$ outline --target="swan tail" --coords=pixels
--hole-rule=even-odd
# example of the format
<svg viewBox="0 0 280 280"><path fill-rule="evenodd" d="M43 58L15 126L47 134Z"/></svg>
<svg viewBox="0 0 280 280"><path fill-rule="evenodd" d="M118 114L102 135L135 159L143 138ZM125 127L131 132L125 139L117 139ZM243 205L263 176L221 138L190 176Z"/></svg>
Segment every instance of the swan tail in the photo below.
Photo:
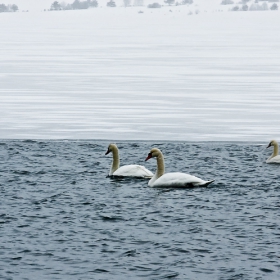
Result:
<svg viewBox="0 0 280 280"><path fill-rule="evenodd" d="M211 183L215 181L216 180L209 180L211 181L206 181L202 183L196 184L197 185L195 186L206 187L211 184Z"/></svg>
<svg viewBox="0 0 280 280"><path fill-rule="evenodd" d="M212 181L208 181L204 184L202 185L206 187L215 181L216 180L210 180Z"/></svg>

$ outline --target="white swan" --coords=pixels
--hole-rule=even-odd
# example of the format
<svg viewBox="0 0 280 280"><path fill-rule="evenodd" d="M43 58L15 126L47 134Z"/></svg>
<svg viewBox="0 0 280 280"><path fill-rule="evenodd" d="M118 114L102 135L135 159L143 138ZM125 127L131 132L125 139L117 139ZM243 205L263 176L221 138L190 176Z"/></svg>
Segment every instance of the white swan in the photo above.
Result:
<svg viewBox="0 0 280 280"><path fill-rule="evenodd" d="M152 148L145 161L149 160L150 158L155 157L157 160L157 169L155 174L150 181L149 180L148 186L153 187L187 187L206 186L213 182L215 180L209 181L205 181L201 179L191 175L183 173L176 172L172 173L168 173L164 174L165 170L164 159L162 152L158 149L156 148Z"/></svg>
<svg viewBox="0 0 280 280"><path fill-rule="evenodd" d="M273 153L272 154L266 161L266 163L280 163L280 155L278 155L278 143L274 140L272 140L267 147L268 148L272 146L274 147Z"/></svg>
<svg viewBox="0 0 280 280"><path fill-rule="evenodd" d="M113 161L110 169L109 176L131 177L148 178L152 178L153 174L152 172L147 169L143 166L139 165L127 165L120 167L118 166L120 165L119 154L117 146L114 144L110 144L106 153L104 154L106 155L112 152L113 156Z"/></svg>

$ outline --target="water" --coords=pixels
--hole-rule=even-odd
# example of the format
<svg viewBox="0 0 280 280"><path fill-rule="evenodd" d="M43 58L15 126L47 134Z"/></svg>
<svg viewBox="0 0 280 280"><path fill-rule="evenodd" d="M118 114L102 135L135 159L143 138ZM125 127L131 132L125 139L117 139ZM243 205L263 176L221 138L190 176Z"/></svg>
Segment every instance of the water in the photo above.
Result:
<svg viewBox="0 0 280 280"><path fill-rule="evenodd" d="M221 142L117 142L120 149L121 164L142 163L154 172L156 164L156 160L144 161L151 147L159 147L165 155L167 172L174 171L187 172L205 179L216 179L208 188L178 189L155 189L147 186L147 181L138 179L119 180L106 177L111 163L111 155L105 156L109 141L6 141L2 140L0 144L0 241L0 279L195 279L280 279L279 198L279 165L268 165L263 162L272 152L265 149L265 143L233 142L229 143Z"/></svg>
<svg viewBox="0 0 280 280"><path fill-rule="evenodd" d="M92 139L214 141L268 141L273 138L280 139L279 124L280 60L279 11L253 12L215 12L202 10L198 15L188 16L189 8L185 6L171 8L153 9L143 8L144 14L138 14L139 8L101 8L82 11L73 11L1 14L0 21L1 38L0 43L0 134L2 139Z"/></svg>
<svg viewBox="0 0 280 280"><path fill-rule="evenodd" d="M180 189L150 189L145 180L119 180L106 177L111 163L111 156L104 157L109 140L36 141L0 140L0 279L7 279L249 279L279 279L280 244L279 239L279 166L263 163L270 154L264 147L271 139L280 138L279 82L280 62L279 12L217 13L203 12L189 17L187 7L172 7L173 13L169 12L169 8L138 13L138 9L100 9L80 11L1 14L0 21L0 134L2 139L117 139L123 164L137 163L155 171L155 161L143 162L151 147L158 146L165 154L167 171L187 172L207 180L216 179L208 188Z"/></svg>

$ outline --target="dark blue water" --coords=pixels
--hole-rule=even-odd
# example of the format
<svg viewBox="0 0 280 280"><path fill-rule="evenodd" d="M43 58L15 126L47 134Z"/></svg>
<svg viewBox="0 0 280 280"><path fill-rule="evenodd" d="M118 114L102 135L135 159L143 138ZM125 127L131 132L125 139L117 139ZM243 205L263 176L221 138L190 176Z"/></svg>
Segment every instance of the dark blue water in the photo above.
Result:
<svg viewBox="0 0 280 280"><path fill-rule="evenodd" d="M280 279L280 165L268 165L263 162L270 154L264 144L208 142L197 143L171 142L167 143L145 142L117 142L120 150L122 164L139 163L154 171L156 166L155 160L143 162L151 147L156 146L163 151L166 161L166 171L176 171L187 172L207 180L217 180L207 188L180 189L154 189L147 186L147 181L136 179L117 180L106 177L111 163L111 156L104 157L109 141L0 141L0 191L1 195L0 222L0 279L225 279Z"/></svg>

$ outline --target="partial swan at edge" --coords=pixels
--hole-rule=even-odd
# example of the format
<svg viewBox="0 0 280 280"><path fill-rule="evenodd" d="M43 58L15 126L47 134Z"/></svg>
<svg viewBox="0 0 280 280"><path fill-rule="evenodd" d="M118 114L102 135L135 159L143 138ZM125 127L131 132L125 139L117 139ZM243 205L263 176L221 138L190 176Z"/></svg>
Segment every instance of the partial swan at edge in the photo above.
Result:
<svg viewBox="0 0 280 280"><path fill-rule="evenodd" d="M110 169L109 176L131 177L146 178L152 178L153 174L152 172L147 169L143 166L139 165L130 165L120 166L119 152L118 151L117 145L113 144L110 144L106 153L104 154L106 155L112 152L113 156L113 161Z"/></svg>
<svg viewBox="0 0 280 280"><path fill-rule="evenodd" d="M173 187L177 188L182 187L191 187L206 186L212 183L215 180L209 181L205 181L197 177L188 174L177 172L164 174L165 172L164 158L162 153L159 149L155 148L152 148L145 161L149 160L150 158L155 157L157 160L157 169L155 175L151 178L153 179L149 180L148 186L153 187Z"/></svg>
<svg viewBox="0 0 280 280"><path fill-rule="evenodd" d="M267 147L268 148L272 146L274 147L273 153L272 154L266 161L266 163L280 163L280 155L278 155L278 150L279 150L277 141L273 140L272 140Z"/></svg>

